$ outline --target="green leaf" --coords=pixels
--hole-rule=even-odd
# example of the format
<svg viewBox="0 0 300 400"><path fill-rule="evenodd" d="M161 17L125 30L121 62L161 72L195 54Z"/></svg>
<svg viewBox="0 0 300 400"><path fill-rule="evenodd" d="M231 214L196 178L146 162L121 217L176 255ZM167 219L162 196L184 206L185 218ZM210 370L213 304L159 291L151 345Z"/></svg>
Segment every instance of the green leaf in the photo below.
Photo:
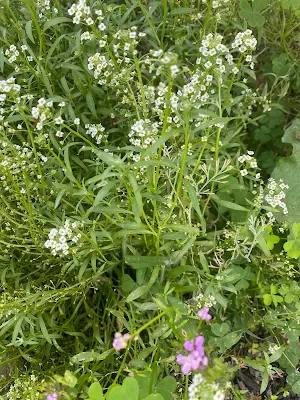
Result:
<svg viewBox="0 0 300 400"><path fill-rule="evenodd" d="M131 266L135 269L146 268L163 265L167 265L170 264L170 258L165 257L161 256L126 256L125 259L126 264L130 265Z"/></svg>
<svg viewBox="0 0 300 400"><path fill-rule="evenodd" d="M195 9L191 8L177 8L173 9L170 13L170 15L176 15L189 14L195 12Z"/></svg>
<svg viewBox="0 0 300 400"><path fill-rule="evenodd" d="M136 283L128 274L124 274L122 277L122 289L125 293L129 293L130 292L136 287Z"/></svg>
<svg viewBox="0 0 300 400"><path fill-rule="evenodd" d="M142 296L150 290L153 285L156 281L160 271L160 267L155 267L153 271L150 279L148 283L136 289L127 297L126 302L131 302Z"/></svg>
<svg viewBox="0 0 300 400"><path fill-rule="evenodd" d="M163 396L164 400L172 400L173 398L172 393L175 392L177 385L176 379L174 377L168 376L164 378L156 385L156 392L161 394Z"/></svg>
<svg viewBox="0 0 300 400"><path fill-rule="evenodd" d="M77 383L77 379L73 373L71 372L72 371L66 370L64 376L66 384L70 387L75 387L75 386Z"/></svg>
<svg viewBox="0 0 300 400"><path fill-rule="evenodd" d="M41 314L38 317L38 319L40 327L41 330L43 335L47 341L51 344L52 344L52 341L50 337L47 329L43 318Z"/></svg>
<svg viewBox="0 0 300 400"><path fill-rule="evenodd" d="M282 246L287 253L289 257L297 259L299 256L300 258L300 241L298 240L292 240L287 242Z"/></svg>
<svg viewBox="0 0 300 400"><path fill-rule="evenodd" d="M142 400L164 400L164 397L160 394L151 394L149 395L145 398Z"/></svg>
<svg viewBox="0 0 300 400"><path fill-rule="evenodd" d="M268 0L253 0L252 4L251 4L246 0L241 0L240 3L240 9L239 14L241 18L246 20L250 26L255 27L261 27L263 26L265 21L265 17L259 13L263 10L268 6Z"/></svg>
<svg viewBox="0 0 300 400"><path fill-rule="evenodd" d="M100 189L96 196L92 207L96 207L109 193L112 188L116 185L116 182L108 182L105 186Z"/></svg>
<svg viewBox="0 0 300 400"><path fill-rule="evenodd" d="M89 400L104 400L103 392L102 389L101 385L97 382L93 382L95 383L92 383L88 390Z"/></svg>
<svg viewBox="0 0 300 400"><path fill-rule="evenodd" d="M270 294L264 294L263 297L264 304L268 306L272 304L272 295Z"/></svg>
<svg viewBox="0 0 300 400"><path fill-rule="evenodd" d="M221 337L225 336L226 334L229 330L229 325L226 323L218 324L220 323L215 323L211 326L211 330L214 335Z"/></svg>
<svg viewBox="0 0 300 400"><path fill-rule="evenodd" d="M86 96L86 100L88 108L89 108L95 118L97 118L97 113L96 109L95 104L92 93L90 92L88 92Z"/></svg>
<svg viewBox="0 0 300 400"><path fill-rule="evenodd" d="M214 201L218 204L229 209L239 211L249 211L248 209L238 204L228 201L224 200L217 196L217 195L214 194L211 196Z"/></svg>
<svg viewBox="0 0 300 400"><path fill-rule="evenodd" d="M266 367L264 370L263 377L260 389L260 394L262 394L266 389L267 388L269 379L268 370Z"/></svg>
<svg viewBox="0 0 300 400"><path fill-rule="evenodd" d="M43 27L43 32L44 32L51 27L52 27L65 22L72 22L72 19L65 17L58 17L51 19L46 22Z"/></svg>
<svg viewBox="0 0 300 400"><path fill-rule="evenodd" d="M300 373L296 370L289 369L288 372L287 381L292 387L292 391L296 394L300 394Z"/></svg>
<svg viewBox="0 0 300 400"><path fill-rule="evenodd" d="M127 396L128 400L138 400L139 394L139 389L138 382L132 377L126 377L124 381L122 387L124 388L126 396Z"/></svg>
<svg viewBox="0 0 300 400"><path fill-rule="evenodd" d="M291 225L294 223L300 223L300 209L299 205L300 191L300 179L294 179L300 175L300 119L295 119L291 125L286 129L282 140L283 142L292 144L294 149L293 154L289 157L281 158L274 170L271 177L279 184L281 180L290 187L283 190L286 196L284 200L287 207L288 213L284 214L280 211L274 214L275 218L280 222L285 222Z"/></svg>
<svg viewBox="0 0 300 400"><path fill-rule="evenodd" d="M36 43L35 42L32 32L32 20L28 21L27 21L25 25L25 31L28 37L32 43Z"/></svg>
<svg viewBox="0 0 300 400"><path fill-rule="evenodd" d="M72 357L71 357L70 361L75 364L81 364L85 362L88 362L101 361L105 359L115 350L112 349L110 349L102 353L98 353L93 351L87 352L82 352L77 354Z"/></svg>
<svg viewBox="0 0 300 400"><path fill-rule="evenodd" d="M110 390L108 394L108 400L138 400L139 394L139 388L137 380L132 377L126 377L124 381L122 386L118 385L117 385Z"/></svg>

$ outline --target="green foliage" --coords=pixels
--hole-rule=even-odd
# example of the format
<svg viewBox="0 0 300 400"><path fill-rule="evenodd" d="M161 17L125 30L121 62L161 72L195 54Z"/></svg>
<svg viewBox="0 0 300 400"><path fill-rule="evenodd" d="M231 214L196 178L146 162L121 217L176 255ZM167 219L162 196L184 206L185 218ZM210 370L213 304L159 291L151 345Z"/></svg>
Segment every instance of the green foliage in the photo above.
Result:
<svg viewBox="0 0 300 400"><path fill-rule="evenodd" d="M235 373L244 365L255 369L261 393L270 392L269 376L285 373L294 393L299 393L297 365L300 356L299 333L300 293L298 259L300 255L299 166L300 151L298 18L299 4L296 0L212 1L85 1L87 7L60 1L2 0L0 16L0 278L1 400L44 400L57 394L59 399L118 400L188 400L191 386L198 399L244 398L246 392L236 387ZM196 366L186 378L178 355L187 356L188 341L203 335L208 364L203 370ZM211 317L201 318L206 306Z"/></svg>
<svg viewBox="0 0 300 400"><path fill-rule="evenodd" d="M253 27L261 27L263 26L265 22L265 18L261 13L262 11L268 7L268 1L266 0L254 0L251 5L247 0L240 0L240 10L239 14L241 18L245 19L250 26Z"/></svg>
<svg viewBox="0 0 300 400"><path fill-rule="evenodd" d="M291 240L287 241L284 245L284 249L287 253L289 257L294 258L298 258L300 255L300 223L294 223L292 227L292 231Z"/></svg>
<svg viewBox="0 0 300 400"><path fill-rule="evenodd" d="M281 159L271 175L277 181L283 180L289 187L286 192L285 202L288 209L288 215L281 214L275 216L281 221L285 221L289 224L300 222L300 216L298 202L300 191L300 182L295 177L299 175L300 169L300 142L298 138L300 124L300 120L295 119L290 126L286 129L282 140L283 142L292 144L294 149L293 154L289 157Z"/></svg>

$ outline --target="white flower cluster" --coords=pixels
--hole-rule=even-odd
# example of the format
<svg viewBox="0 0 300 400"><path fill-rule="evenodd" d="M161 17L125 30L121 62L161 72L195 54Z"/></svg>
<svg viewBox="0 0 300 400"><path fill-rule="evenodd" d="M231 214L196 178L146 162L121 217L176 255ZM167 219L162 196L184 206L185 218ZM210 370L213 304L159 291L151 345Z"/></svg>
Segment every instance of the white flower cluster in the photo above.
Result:
<svg viewBox="0 0 300 400"><path fill-rule="evenodd" d="M51 7L50 6L50 0L38 0L37 2L37 6L39 10L39 17L41 18L45 17L45 13L46 15L47 11L49 11Z"/></svg>
<svg viewBox="0 0 300 400"><path fill-rule="evenodd" d="M212 7L214 9L218 8L225 5L226 4L227 4L231 1L229 0L213 0Z"/></svg>
<svg viewBox="0 0 300 400"><path fill-rule="evenodd" d="M68 255L70 251L70 245L77 243L81 236L79 232L76 236L72 229L74 229L79 225L75 222L72 223L67 219L63 227L59 229L53 228L48 235L49 239L45 243L45 248L51 249L51 253L55 256L57 255L64 256Z"/></svg>
<svg viewBox="0 0 300 400"><path fill-rule="evenodd" d="M90 7L86 5L86 0L79 0L77 4L73 3L71 7L68 9L68 13L71 17L72 16L74 15L73 19L73 23L75 24L79 24L80 22L84 22L88 25L92 25L94 22L92 18L90 17L91 11Z"/></svg>
<svg viewBox="0 0 300 400"><path fill-rule="evenodd" d="M24 172L32 177L42 178L38 174L35 156L29 145L25 142L21 145L13 144L13 152L11 148L11 144L3 140L0 143L1 151L2 155L0 163L0 175L1 187L4 191L13 193L15 195L17 190L12 186L11 177L13 177L13 182L18 184L21 193L23 194L27 192L34 198L36 197L36 193L39 189L34 179L30 180L27 182L24 181ZM39 158L39 163L42 164L47 162L47 157L39 152L37 154Z"/></svg>
<svg viewBox="0 0 300 400"><path fill-rule="evenodd" d="M51 109L53 105L53 101L46 101L44 98L40 98L38 101L37 107L32 107L31 113L33 117L33 118L38 119L37 126L37 130L41 130L43 127L44 122L49 118L50 118L52 114Z"/></svg>
<svg viewBox="0 0 300 400"><path fill-rule="evenodd" d="M4 102L8 93L13 92L20 92L21 87L17 84L15 84L15 79L16 78L12 77L6 80L0 80L0 104Z"/></svg>
<svg viewBox="0 0 300 400"><path fill-rule="evenodd" d="M205 306L208 307L212 307L216 305L217 303L217 302L214 296L210 294L204 298L204 294L200 293L198 293L196 297L193 298L193 301L199 309Z"/></svg>
<svg viewBox="0 0 300 400"><path fill-rule="evenodd" d="M248 29L244 32L240 32L235 36L235 40L232 44L232 49L238 49L240 53L251 52L256 49L257 42L256 38L252 35L252 30Z"/></svg>
<svg viewBox="0 0 300 400"><path fill-rule="evenodd" d="M282 209L283 214L287 214L288 210L286 205L283 200L286 196L284 192L284 189L288 189L289 187L288 185L284 184L282 180L281 179L279 184L275 183L277 182L272 178L269 178L268 183L266 189L267 189L267 193L265 196L265 202L274 208L279 207Z"/></svg>
<svg viewBox="0 0 300 400"><path fill-rule="evenodd" d="M153 123L148 119L144 120L140 119L131 128L131 130L128 135L129 140L132 145L145 149L152 145L156 141L158 132L158 123Z"/></svg>
<svg viewBox="0 0 300 400"><path fill-rule="evenodd" d="M238 161L242 164L247 164L244 166L248 167L246 168L245 168L240 171L241 175L244 176L248 174L248 168L254 168L254 169L258 167L256 159L253 156L254 152L252 151L247 151L247 154L242 155L238 157Z"/></svg>
<svg viewBox="0 0 300 400"><path fill-rule="evenodd" d="M193 378L192 384L189 386L188 391L189 395L188 400L199 400L203 399L220 400L224 400L225 398L225 392L221 391L218 384L212 384L208 383L204 377L200 374L195 374Z"/></svg>
<svg viewBox="0 0 300 400"><path fill-rule="evenodd" d="M74 16L73 19L73 23L76 24L84 23L88 25L93 25L95 22L93 18L91 17L92 13L91 12L91 8L87 5L86 0L79 0L77 4L73 2L72 6L68 9L68 13L70 16ZM100 31L104 31L106 29L106 25L102 22L103 20L102 10L95 10L95 14L97 15L97 19L99 23L98 27Z"/></svg>
<svg viewBox="0 0 300 400"><path fill-rule="evenodd" d="M281 346L278 345L274 343L273 343L269 345L269 349L268 349L270 354L273 354L279 350L280 350Z"/></svg>
<svg viewBox="0 0 300 400"><path fill-rule="evenodd" d="M8 58L9 56L8 61L11 63L15 62L16 60L19 55L19 51L17 49L15 45L10 45L9 50L8 48L5 52L5 54Z"/></svg>
<svg viewBox="0 0 300 400"><path fill-rule="evenodd" d="M211 57L220 54L228 53L229 49L223 44L222 45L223 36L219 34L214 35L210 33L202 40L200 49L199 50L201 54L205 57ZM199 60L197 63L199 64Z"/></svg>
<svg viewBox="0 0 300 400"><path fill-rule="evenodd" d="M83 42L85 40L92 40L94 38L94 34L89 32L90 31L86 31L82 33L81 36L81 42Z"/></svg>
<svg viewBox="0 0 300 400"><path fill-rule="evenodd" d="M107 137L108 136L104 134L105 130L105 129L100 122L99 124L86 124L85 126L86 130L85 134L89 135L94 139L96 139L96 143L99 144L105 140L106 140Z"/></svg>
<svg viewBox="0 0 300 400"><path fill-rule="evenodd" d="M114 69L114 65L112 61L111 60L107 61L104 55L99 54L101 53L96 53L96 54L88 58L88 69L94 71L94 75L95 79L97 79L101 76L101 80L98 80L98 84L103 85L107 83L107 78L111 76L112 74L112 70Z"/></svg>

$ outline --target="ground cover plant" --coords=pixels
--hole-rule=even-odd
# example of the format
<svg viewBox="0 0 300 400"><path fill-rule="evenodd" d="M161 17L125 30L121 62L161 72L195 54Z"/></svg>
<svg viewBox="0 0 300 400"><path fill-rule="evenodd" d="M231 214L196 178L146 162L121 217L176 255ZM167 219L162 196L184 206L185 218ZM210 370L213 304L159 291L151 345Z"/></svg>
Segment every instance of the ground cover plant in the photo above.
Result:
<svg viewBox="0 0 300 400"><path fill-rule="evenodd" d="M300 253L300 196L299 41L300 3L296 0L274 0L116 1L2 0L0 6L0 241L1 245L0 344L0 398L4 400L24 399L156 400L295 399L300 397L299 355L300 303L299 261Z"/></svg>

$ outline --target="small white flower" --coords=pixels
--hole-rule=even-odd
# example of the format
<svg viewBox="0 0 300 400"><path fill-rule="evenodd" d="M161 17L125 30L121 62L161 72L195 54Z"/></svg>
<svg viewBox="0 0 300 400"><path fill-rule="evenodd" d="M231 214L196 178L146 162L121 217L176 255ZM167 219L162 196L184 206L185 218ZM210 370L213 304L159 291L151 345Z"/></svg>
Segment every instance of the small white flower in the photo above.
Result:
<svg viewBox="0 0 300 400"><path fill-rule="evenodd" d="M75 126L76 125L80 125L80 119L78 118L77 117L74 121Z"/></svg>
<svg viewBox="0 0 300 400"><path fill-rule="evenodd" d="M55 124L62 124L64 121L60 115L59 117L55 118Z"/></svg>
<svg viewBox="0 0 300 400"><path fill-rule="evenodd" d="M241 175L244 176L248 174L248 173L247 169L244 169L240 171Z"/></svg>

